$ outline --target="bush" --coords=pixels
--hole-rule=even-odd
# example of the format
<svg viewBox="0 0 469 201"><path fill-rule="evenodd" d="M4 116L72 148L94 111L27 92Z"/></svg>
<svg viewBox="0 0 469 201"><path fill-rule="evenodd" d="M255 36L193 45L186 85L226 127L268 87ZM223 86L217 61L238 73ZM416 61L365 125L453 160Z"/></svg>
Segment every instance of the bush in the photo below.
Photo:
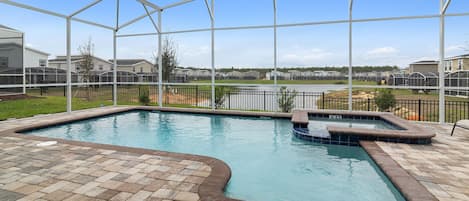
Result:
<svg viewBox="0 0 469 201"><path fill-rule="evenodd" d="M294 107L294 101L297 95L297 91L295 90L290 90L285 87L281 87L280 89L280 93L278 99L278 105L282 112L291 112L291 111Z"/></svg>
<svg viewBox="0 0 469 201"><path fill-rule="evenodd" d="M343 85L347 83L344 81L336 81L332 84Z"/></svg>
<svg viewBox="0 0 469 201"><path fill-rule="evenodd" d="M230 88L222 86L219 86L215 87L215 108L218 109L222 107L225 101L226 95L230 90Z"/></svg>
<svg viewBox="0 0 469 201"><path fill-rule="evenodd" d="M384 90L379 90L377 94L374 99L375 99L375 102L380 112L381 111L389 111L390 108L395 107L396 103L396 101L395 97L392 93L390 89L382 89Z"/></svg>
<svg viewBox="0 0 469 201"><path fill-rule="evenodd" d="M148 106L150 102L149 91L149 87L147 86L139 86L139 98L138 96L139 103L143 105Z"/></svg>

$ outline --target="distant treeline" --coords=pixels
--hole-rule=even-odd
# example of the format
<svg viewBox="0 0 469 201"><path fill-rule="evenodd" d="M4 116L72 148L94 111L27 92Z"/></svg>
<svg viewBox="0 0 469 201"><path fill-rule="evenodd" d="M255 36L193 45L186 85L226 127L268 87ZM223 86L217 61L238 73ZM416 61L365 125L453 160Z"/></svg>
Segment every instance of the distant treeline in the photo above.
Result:
<svg viewBox="0 0 469 201"><path fill-rule="evenodd" d="M279 71L285 72L289 70L306 71L337 71L343 73L347 73L348 71L348 66L345 66L341 67L280 67L276 69ZM379 72L392 71L399 70L398 66L354 66L353 68L353 72ZM257 71L261 73L265 73L274 70L270 68L237 68L231 67L233 68L217 68L216 71L221 72L239 71L242 72L253 71ZM192 69L199 69L197 68L191 67L187 67L185 68ZM206 69L208 68L203 68Z"/></svg>

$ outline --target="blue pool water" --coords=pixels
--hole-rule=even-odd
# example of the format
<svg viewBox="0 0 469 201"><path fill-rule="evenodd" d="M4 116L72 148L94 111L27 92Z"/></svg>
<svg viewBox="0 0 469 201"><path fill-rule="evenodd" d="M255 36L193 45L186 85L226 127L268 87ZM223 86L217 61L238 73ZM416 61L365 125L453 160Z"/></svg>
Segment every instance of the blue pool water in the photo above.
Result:
<svg viewBox="0 0 469 201"><path fill-rule="evenodd" d="M402 196L376 166L362 148L345 146L316 144L296 139L292 134L292 125L288 119L267 119L251 117L240 117L140 111L135 111L36 130L26 133L34 135L73 140L179 152L211 156L223 160L231 167L232 177L226 191L226 195L237 199L278 201L289 200L294 201L317 200L367 200L371 201L404 200Z"/></svg>

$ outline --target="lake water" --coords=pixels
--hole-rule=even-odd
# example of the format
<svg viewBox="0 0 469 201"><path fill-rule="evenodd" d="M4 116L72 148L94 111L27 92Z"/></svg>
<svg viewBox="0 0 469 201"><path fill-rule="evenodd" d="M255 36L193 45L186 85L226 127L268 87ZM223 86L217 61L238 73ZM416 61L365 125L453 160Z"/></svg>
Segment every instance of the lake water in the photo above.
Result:
<svg viewBox="0 0 469 201"><path fill-rule="evenodd" d="M275 88L272 86L256 86L254 87L236 87L241 90L241 92L231 94L225 98L224 108L229 109L252 110L260 110L273 111L276 109L277 101L275 95ZM317 109L317 100L321 97L322 93L327 93L333 91L348 89L346 85L288 85L286 89L295 90L299 93L298 94L294 101L296 108L300 108ZM201 104L204 105L210 106L210 99Z"/></svg>

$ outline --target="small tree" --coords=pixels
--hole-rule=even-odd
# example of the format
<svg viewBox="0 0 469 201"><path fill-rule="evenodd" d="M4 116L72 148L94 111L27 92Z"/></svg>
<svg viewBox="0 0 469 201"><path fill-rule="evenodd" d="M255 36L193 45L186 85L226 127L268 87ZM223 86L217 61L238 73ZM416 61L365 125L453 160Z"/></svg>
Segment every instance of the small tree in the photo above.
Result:
<svg viewBox="0 0 469 201"><path fill-rule="evenodd" d="M149 87L147 86L139 86L139 98L138 96L139 103L146 106L149 105L150 101L149 92Z"/></svg>
<svg viewBox="0 0 469 201"><path fill-rule="evenodd" d="M215 87L215 108L218 109L222 107L226 99L226 95L231 91L231 88L223 86L219 86Z"/></svg>
<svg viewBox="0 0 469 201"><path fill-rule="evenodd" d="M392 93L390 89L382 89L381 91L380 89L374 99L379 111L389 111L390 108L395 107L396 103L396 101L395 97Z"/></svg>
<svg viewBox="0 0 469 201"><path fill-rule="evenodd" d="M291 111L294 107L294 101L297 95L297 91L295 90L290 90L285 87L281 87L280 89L279 96L277 101L280 109L281 109L282 112L291 112Z"/></svg>
<svg viewBox="0 0 469 201"><path fill-rule="evenodd" d="M174 70L177 66L177 49L174 43L171 39L167 38L166 37L163 41L162 48L162 78L163 82L169 82L171 78L171 76ZM159 60L158 55L154 55L155 62L155 66L158 70L159 66Z"/></svg>
<svg viewBox="0 0 469 201"><path fill-rule="evenodd" d="M93 61L94 47L91 37L90 37L87 42L79 46L78 50L79 50L81 58L79 63L79 68L78 72L82 77L82 82L87 83L89 83L91 79L91 73L94 67ZM87 100L90 100L91 96L91 90L89 86L87 86L86 89L86 96Z"/></svg>

